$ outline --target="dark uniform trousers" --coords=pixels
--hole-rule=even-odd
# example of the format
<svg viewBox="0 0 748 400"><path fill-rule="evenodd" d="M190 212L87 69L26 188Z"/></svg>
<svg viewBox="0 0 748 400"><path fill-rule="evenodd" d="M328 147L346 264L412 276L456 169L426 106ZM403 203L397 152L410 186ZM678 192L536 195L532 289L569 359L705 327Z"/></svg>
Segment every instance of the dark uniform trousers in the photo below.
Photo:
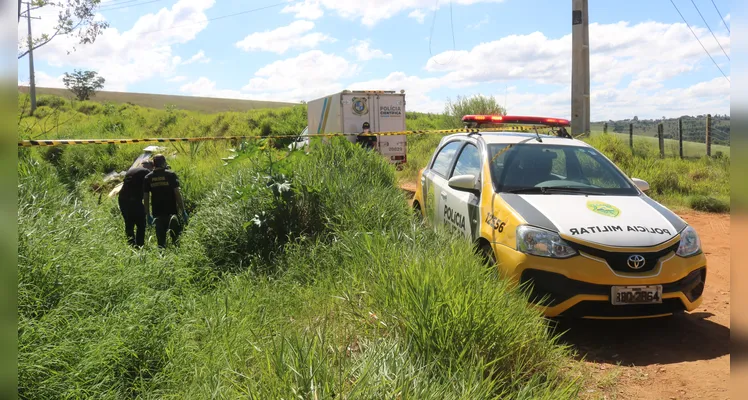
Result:
<svg viewBox="0 0 748 400"><path fill-rule="evenodd" d="M169 233L173 243L177 246L182 229L182 224L177 215L166 215L154 216L154 221L158 246L165 249L167 242L167 233Z"/></svg>
<svg viewBox="0 0 748 400"><path fill-rule="evenodd" d="M120 199L119 204L120 210L125 222L125 231L130 245L142 247L144 244L146 225L146 215L144 206L142 202L131 200Z"/></svg>

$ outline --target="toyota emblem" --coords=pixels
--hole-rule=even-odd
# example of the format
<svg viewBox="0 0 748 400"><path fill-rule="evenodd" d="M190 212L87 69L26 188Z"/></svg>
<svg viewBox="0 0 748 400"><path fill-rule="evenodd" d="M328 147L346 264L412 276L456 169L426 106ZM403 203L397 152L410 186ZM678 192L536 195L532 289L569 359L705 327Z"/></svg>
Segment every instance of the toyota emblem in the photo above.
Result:
<svg viewBox="0 0 748 400"><path fill-rule="evenodd" d="M632 255L628 257L627 264L631 269L637 270L643 267L644 267L645 263L646 262L644 257L640 255L636 254L638 255Z"/></svg>

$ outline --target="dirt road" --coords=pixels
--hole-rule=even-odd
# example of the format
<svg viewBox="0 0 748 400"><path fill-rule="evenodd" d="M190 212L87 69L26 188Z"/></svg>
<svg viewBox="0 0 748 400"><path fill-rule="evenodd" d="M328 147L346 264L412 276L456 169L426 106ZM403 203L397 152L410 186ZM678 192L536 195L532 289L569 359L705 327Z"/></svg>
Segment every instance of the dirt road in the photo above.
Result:
<svg viewBox="0 0 748 400"><path fill-rule="evenodd" d="M584 397L594 399L634 399L638 400L657 399L729 399L730 357L729 351L730 333L730 215L687 211L678 214L698 231L707 257L708 267L703 303L696 311L678 317L622 321L581 320L559 326L563 332L568 330L562 339L578 351L580 361L592 368L592 386L585 389ZM415 183L401 184L405 191L415 192Z"/></svg>

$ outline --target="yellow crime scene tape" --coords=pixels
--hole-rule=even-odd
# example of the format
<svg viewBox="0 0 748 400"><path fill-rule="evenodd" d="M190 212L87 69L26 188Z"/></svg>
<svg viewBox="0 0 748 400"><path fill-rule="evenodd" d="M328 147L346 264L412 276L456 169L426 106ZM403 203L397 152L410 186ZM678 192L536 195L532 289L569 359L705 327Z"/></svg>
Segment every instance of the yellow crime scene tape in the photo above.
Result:
<svg viewBox="0 0 748 400"><path fill-rule="evenodd" d="M18 147L52 146L97 144L123 144L148 143L193 142L228 140L278 139L283 139L307 137L311 138L316 137L372 136L418 135L430 134L470 133L515 131L519 132L536 131L537 129L550 128L547 126L529 127L525 126L504 126L506 127L488 128L468 128L437 130L414 130L383 132L374 132L366 134L348 133L327 133L321 134L287 135L249 136L225 136L203 137L161 138L106 139L64 139L48 140L44 139L34 140L22 140L18 142Z"/></svg>

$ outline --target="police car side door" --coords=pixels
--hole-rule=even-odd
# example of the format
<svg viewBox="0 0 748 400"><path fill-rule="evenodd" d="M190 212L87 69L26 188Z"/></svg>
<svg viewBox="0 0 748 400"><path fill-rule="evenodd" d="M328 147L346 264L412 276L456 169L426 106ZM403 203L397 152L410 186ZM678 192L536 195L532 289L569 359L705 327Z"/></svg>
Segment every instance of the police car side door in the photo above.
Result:
<svg viewBox="0 0 748 400"><path fill-rule="evenodd" d="M453 140L443 144L438 150L429 168L425 171L423 184L425 193L423 197L425 202L424 207L428 219L436 226L444 224L444 209L448 195L447 191L449 188L447 183L449 174L453 167L456 157L455 157L464 142L460 140Z"/></svg>
<svg viewBox="0 0 748 400"><path fill-rule="evenodd" d="M452 188L447 186L446 190L447 194L443 208L444 223L453 229L458 231L464 236L469 239L474 240L478 237L480 227L479 223L480 219L480 192L474 193L469 191ZM461 175L474 175L477 183L481 182L481 154L479 149L476 144L470 142L466 142L457 155L455 164L450 171L449 178ZM480 187L480 183L476 186Z"/></svg>

